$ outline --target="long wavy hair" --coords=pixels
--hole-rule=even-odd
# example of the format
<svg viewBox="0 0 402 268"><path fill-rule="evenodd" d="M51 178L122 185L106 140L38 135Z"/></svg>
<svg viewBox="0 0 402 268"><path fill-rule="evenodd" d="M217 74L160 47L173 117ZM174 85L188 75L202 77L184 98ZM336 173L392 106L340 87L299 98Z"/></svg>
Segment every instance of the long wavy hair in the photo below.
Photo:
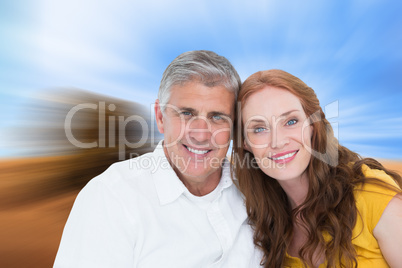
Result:
<svg viewBox="0 0 402 268"><path fill-rule="evenodd" d="M326 119L314 90L296 77L284 71L278 70L259 71L252 75L243 83L238 98L243 108L249 96L268 86L287 90L299 98L305 113L313 128L311 143L312 155L306 171L309 179L309 187L306 199L300 206L292 209L288 201L287 195L276 180L268 176L260 170L252 153L244 149L244 128L241 116L241 109L237 110L238 118L235 125L232 159L234 163L233 172L237 178L238 187L245 196L249 222L254 230L254 244L264 252L262 263L265 267L282 267L293 235L293 225L296 215L299 216L307 233L307 240L299 251L299 256L305 265L313 266L313 255L317 249L321 248L329 267L357 267L357 261L356 252L352 244L352 232L358 216L353 192L356 185L369 182L400 192L398 188L387 185L378 179L365 177L362 171L362 164L374 169L384 170L388 174L393 177L397 184L402 187L402 180L400 175L383 167L378 161L370 158L362 158L356 153L338 144L330 124ZM328 242L324 240L323 233L329 234L331 238Z"/></svg>

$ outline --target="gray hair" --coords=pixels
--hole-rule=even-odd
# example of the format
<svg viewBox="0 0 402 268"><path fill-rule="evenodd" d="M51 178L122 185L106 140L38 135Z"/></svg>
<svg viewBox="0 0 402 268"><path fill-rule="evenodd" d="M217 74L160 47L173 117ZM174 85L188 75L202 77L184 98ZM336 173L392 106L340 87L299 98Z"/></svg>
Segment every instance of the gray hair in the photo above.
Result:
<svg viewBox="0 0 402 268"><path fill-rule="evenodd" d="M234 101L236 101L241 84L240 78L237 72L231 64L226 58L211 51L203 50L196 51L191 51L183 53L174 59L168 66L164 72L161 81L158 94L158 98L163 112L170 98L172 85L182 85L187 82L196 80L206 86L211 87L219 86L223 85L227 90L234 93L235 97Z"/></svg>

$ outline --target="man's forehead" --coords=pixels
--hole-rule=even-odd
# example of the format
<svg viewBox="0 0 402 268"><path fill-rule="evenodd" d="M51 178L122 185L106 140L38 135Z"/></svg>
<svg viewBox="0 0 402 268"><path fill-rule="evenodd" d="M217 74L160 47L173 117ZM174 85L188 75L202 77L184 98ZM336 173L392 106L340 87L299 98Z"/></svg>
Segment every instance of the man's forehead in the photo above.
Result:
<svg viewBox="0 0 402 268"><path fill-rule="evenodd" d="M193 82L194 83L189 82L183 85L177 85L172 87L170 99L168 103L177 107L182 108L187 108L197 110L207 109L210 110L215 110L218 112L226 112L226 113L234 107L235 99L234 93L229 91L223 86L208 87L202 84Z"/></svg>
<svg viewBox="0 0 402 268"><path fill-rule="evenodd" d="M180 94L190 94L207 95L205 96L219 94L221 91L226 92L229 94L233 94L234 96L234 93L228 89L222 84L218 84L213 86L206 85L202 83L195 81L189 81L185 83L173 85L171 88L171 92L172 94L176 92Z"/></svg>

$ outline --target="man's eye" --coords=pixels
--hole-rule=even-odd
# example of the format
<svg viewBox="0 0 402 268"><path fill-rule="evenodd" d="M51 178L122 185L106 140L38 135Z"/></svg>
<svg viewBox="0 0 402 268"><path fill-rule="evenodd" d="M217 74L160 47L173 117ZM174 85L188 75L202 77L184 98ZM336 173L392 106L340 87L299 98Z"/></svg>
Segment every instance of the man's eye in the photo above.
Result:
<svg viewBox="0 0 402 268"><path fill-rule="evenodd" d="M291 119L293 120L290 120L285 124L289 126L296 124L297 122L297 120L295 119Z"/></svg>
<svg viewBox="0 0 402 268"><path fill-rule="evenodd" d="M191 112L186 111L182 111L184 112L181 112L181 115L187 116L191 116L192 115Z"/></svg>
<svg viewBox="0 0 402 268"><path fill-rule="evenodd" d="M214 121L218 121L223 119L223 117L219 115L216 115L212 116L212 118Z"/></svg>

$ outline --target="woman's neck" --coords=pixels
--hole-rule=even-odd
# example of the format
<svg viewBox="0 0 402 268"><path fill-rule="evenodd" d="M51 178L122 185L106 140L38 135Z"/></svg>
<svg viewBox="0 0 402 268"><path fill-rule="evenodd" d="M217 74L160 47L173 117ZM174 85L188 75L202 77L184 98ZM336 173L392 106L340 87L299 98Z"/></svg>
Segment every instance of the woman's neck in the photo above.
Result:
<svg viewBox="0 0 402 268"><path fill-rule="evenodd" d="M292 209L293 209L300 205L305 201L308 191L309 181L306 173L303 173L300 177L290 180L282 181L278 181L282 188L285 192L287 196L290 203Z"/></svg>

